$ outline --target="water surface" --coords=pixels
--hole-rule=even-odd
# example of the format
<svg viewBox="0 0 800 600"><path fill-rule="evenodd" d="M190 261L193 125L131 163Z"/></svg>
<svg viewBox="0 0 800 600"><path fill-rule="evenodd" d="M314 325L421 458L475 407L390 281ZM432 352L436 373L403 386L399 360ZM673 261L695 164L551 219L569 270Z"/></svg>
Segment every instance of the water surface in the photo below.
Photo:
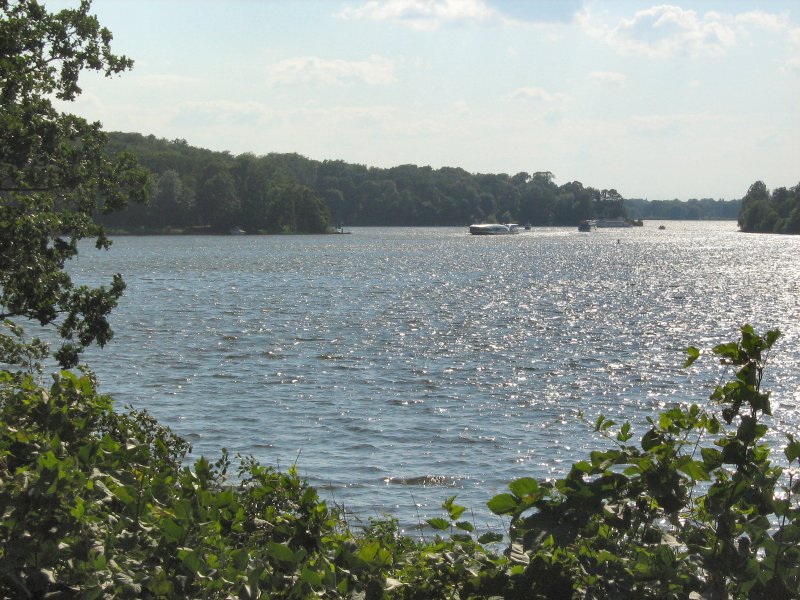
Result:
<svg viewBox="0 0 800 600"><path fill-rule="evenodd" d="M98 283L121 271L129 287L111 320L117 336L107 349L89 352L87 360L118 404L145 408L192 442L195 454L217 459L221 447L285 469L292 464L326 495L364 519L388 512L407 527L439 513L440 502L452 495L471 508L477 526L501 526L484 504L516 477L562 475L570 463L602 444L578 415L629 418L643 433L645 418L674 403L704 403L722 372L711 360L685 372L681 367L687 345L707 347L734 338L741 323L781 328L784 333L765 382L774 392L773 443L799 428L800 237L739 234L733 222L695 223L649 222L642 228L581 233L569 228L544 228L509 237L466 236L465 228L353 229L352 235L306 236L118 237L110 252L95 252L87 245L73 269L80 282Z"/></svg>

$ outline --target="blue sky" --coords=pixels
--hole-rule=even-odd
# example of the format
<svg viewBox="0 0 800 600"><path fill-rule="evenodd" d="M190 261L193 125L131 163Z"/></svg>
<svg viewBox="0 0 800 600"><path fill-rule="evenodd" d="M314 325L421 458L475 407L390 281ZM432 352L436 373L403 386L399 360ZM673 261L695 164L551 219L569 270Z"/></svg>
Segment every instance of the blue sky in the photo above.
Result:
<svg viewBox="0 0 800 600"><path fill-rule="evenodd" d="M657 199L740 198L754 181L763 180L770 189L800 183L800 3L796 1L676 1L674 5L640 1L390 0L263 1L249 0L94 0L91 11L114 33L114 50L135 59L134 70L111 80L88 75L82 79L84 93L68 110L102 123L107 130L134 131L233 153L295 152L318 160L333 159L380 167L408 164L459 167L481 173L552 171L558 184L579 180L586 186L617 189L624 197ZM44 0L51 10L78 3Z"/></svg>

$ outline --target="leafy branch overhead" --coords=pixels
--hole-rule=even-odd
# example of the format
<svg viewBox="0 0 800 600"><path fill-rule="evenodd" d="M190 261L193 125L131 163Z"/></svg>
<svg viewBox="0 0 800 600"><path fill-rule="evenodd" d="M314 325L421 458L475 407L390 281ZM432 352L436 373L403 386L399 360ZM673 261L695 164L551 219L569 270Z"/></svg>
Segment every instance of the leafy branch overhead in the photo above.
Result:
<svg viewBox="0 0 800 600"><path fill-rule="evenodd" d="M106 139L99 123L90 123L80 117L59 112L52 104L53 97L70 102L80 93L79 74L88 69L110 76L131 68L132 60L110 52L111 33L88 14L89 2L82 2L78 8L51 14L38 2L22 0L17 2L2 1L0 17L0 319L30 319L42 325L56 325L64 342L56 355L63 367L75 366L80 350L94 342L104 345L113 334L106 318L125 288L121 277L116 275L107 287L92 288L74 285L63 266L78 253L77 242L85 238L94 238L97 248L107 248L110 244L95 216L124 207L128 200L144 201L149 177L130 155L107 156Z"/></svg>

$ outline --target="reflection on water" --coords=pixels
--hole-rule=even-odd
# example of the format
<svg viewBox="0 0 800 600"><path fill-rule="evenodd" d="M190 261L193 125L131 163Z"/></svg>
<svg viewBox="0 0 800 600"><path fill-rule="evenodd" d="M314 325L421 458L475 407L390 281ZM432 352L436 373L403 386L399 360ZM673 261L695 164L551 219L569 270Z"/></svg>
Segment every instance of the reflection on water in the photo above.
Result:
<svg viewBox="0 0 800 600"><path fill-rule="evenodd" d="M98 283L121 271L129 287L112 320L117 335L111 346L88 355L104 389L123 404L146 408L193 443L195 455L218 456L221 446L283 468L293 463L319 488L364 518L388 511L408 526L437 513L440 502L454 494L474 511L478 524L495 523L484 503L516 476L556 476L600 442L577 416L581 410L592 423L598 414L643 424L646 416L675 403L704 402L721 372L710 360L686 373L680 368L686 345L709 346L734 337L740 324L781 328L785 335L767 373L776 415L773 442L799 427L798 369L800 328L800 238L738 234L735 224L668 222L666 231L651 222L642 228L584 233L562 228L537 229L516 236L472 237L461 228L355 229L350 236L266 237L125 237L116 239L110 252L97 254L87 246L73 271L80 282Z"/></svg>

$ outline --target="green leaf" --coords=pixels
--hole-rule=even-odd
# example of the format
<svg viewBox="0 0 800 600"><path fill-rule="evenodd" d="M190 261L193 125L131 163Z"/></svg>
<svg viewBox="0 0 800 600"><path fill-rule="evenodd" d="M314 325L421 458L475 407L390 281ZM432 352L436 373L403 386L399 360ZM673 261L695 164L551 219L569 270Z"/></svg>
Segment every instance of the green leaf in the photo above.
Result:
<svg viewBox="0 0 800 600"><path fill-rule="evenodd" d="M166 536L168 541L175 542L181 542L187 533L185 527L177 523L172 519L167 517L161 520L159 523L161 530Z"/></svg>
<svg viewBox="0 0 800 600"><path fill-rule="evenodd" d="M295 563L295 554L287 545L268 540L267 547L270 556L281 562L290 563Z"/></svg>
<svg viewBox="0 0 800 600"><path fill-rule="evenodd" d="M540 494L540 489L538 481L535 478L525 477L512 481L508 486L512 493L521 499L525 499L532 496L538 497Z"/></svg>
<svg viewBox="0 0 800 600"><path fill-rule="evenodd" d="M663 440L659 434L653 429L651 429L642 436L641 445L644 451L649 451L661 444Z"/></svg>
<svg viewBox="0 0 800 600"><path fill-rule="evenodd" d="M431 518L426 521L428 525L437 530L447 530L450 526L450 522L442 518Z"/></svg>
<svg viewBox="0 0 800 600"><path fill-rule="evenodd" d="M686 349L687 358L683 365L683 368L687 368L695 362L700 356L700 350L693 346L691 346Z"/></svg>
<svg viewBox="0 0 800 600"><path fill-rule="evenodd" d="M765 336L765 344L767 349L772 347L772 345L780 338L781 334L780 329L774 329L768 331Z"/></svg>
<svg viewBox="0 0 800 600"><path fill-rule="evenodd" d="M787 437L789 440L789 442L784 450L784 453L790 463L797 459L800 455L800 441L796 441L792 435L788 433Z"/></svg>
<svg viewBox="0 0 800 600"><path fill-rule="evenodd" d="M75 519L80 521L83 517L85 513L85 505L83 499L78 496L75 500L75 506L71 509L70 513Z"/></svg>
<svg viewBox="0 0 800 600"><path fill-rule="evenodd" d="M732 361L738 361L740 353L738 345L734 342L730 342L728 343L720 344L714 347L713 350L714 354L731 360Z"/></svg>
<svg viewBox="0 0 800 600"><path fill-rule="evenodd" d="M633 436L630 432L631 427L629 422L627 420L622 426L619 433L617 435L617 440L623 442L627 441Z"/></svg>
<svg viewBox="0 0 800 600"><path fill-rule="evenodd" d="M314 589L321 587L323 583L323 579L321 575L315 571L309 568L304 566L301 573L300 577L301 581L305 582Z"/></svg>
<svg viewBox="0 0 800 600"><path fill-rule="evenodd" d="M129 505L134 503L136 499L131 492L136 492L131 486L116 486L112 488L112 493L120 500L125 504Z"/></svg>
<svg viewBox="0 0 800 600"><path fill-rule="evenodd" d="M471 522L465 521L460 521L456 523L456 528L457 528L464 531L470 532L474 531L474 527Z"/></svg>
<svg viewBox="0 0 800 600"><path fill-rule="evenodd" d="M492 544L500 542L503 540L503 535L498 533L491 532L487 532L478 538L478 542L482 544Z"/></svg>
<svg viewBox="0 0 800 600"><path fill-rule="evenodd" d="M361 561L369 565L378 566L384 566L392 563L392 556L390 551L384 548L379 542L375 541L369 543L362 547L356 555Z"/></svg>
<svg viewBox="0 0 800 600"><path fill-rule="evenodd" d="M462 506L455 504L455 500L456 496L452 496L445 501L442 505L444 509L448 511L449 516L451 520L455 521L459 519L465 510L466 508Z"/></svg>
<svg viewBox="0 0 800 600"><path fill-rule="evenodd" d="M714 470L723 464L723 457L722 452L714 448L705 447L701 449L701 455L707 472Z"/></svg>
<svg viewBox="0 0 800 600"><path fill-rule="evenodd" d="M244 571L249 563L249 554L247 548L239 548L241 549L234 550L231 555L231 559L236 569L240 571Z"/></svg>
<svg viewBox="0 0 800 600"><path fill-rule="evenodd" d="M678 460L676 468L687 475L695 481L709 481L710 478L703 462L696 461L687 456L685 456Z"/></svg>
<svg viewBox="0 0 800 600"><path fill-rule="evenodd" d="M487 502L488 508L495 514L499 515L512 513L516 511L520 504L518 499L511 494L505 493L495 496Z"/></svg>
<svg viewBox="0 0 800 600"><path fill-rule="evenodd" d="M202 561L197 551L189 548L180 548L178 551L178 557L191 572L198 574L200 573L203 565Z"/></svg>

